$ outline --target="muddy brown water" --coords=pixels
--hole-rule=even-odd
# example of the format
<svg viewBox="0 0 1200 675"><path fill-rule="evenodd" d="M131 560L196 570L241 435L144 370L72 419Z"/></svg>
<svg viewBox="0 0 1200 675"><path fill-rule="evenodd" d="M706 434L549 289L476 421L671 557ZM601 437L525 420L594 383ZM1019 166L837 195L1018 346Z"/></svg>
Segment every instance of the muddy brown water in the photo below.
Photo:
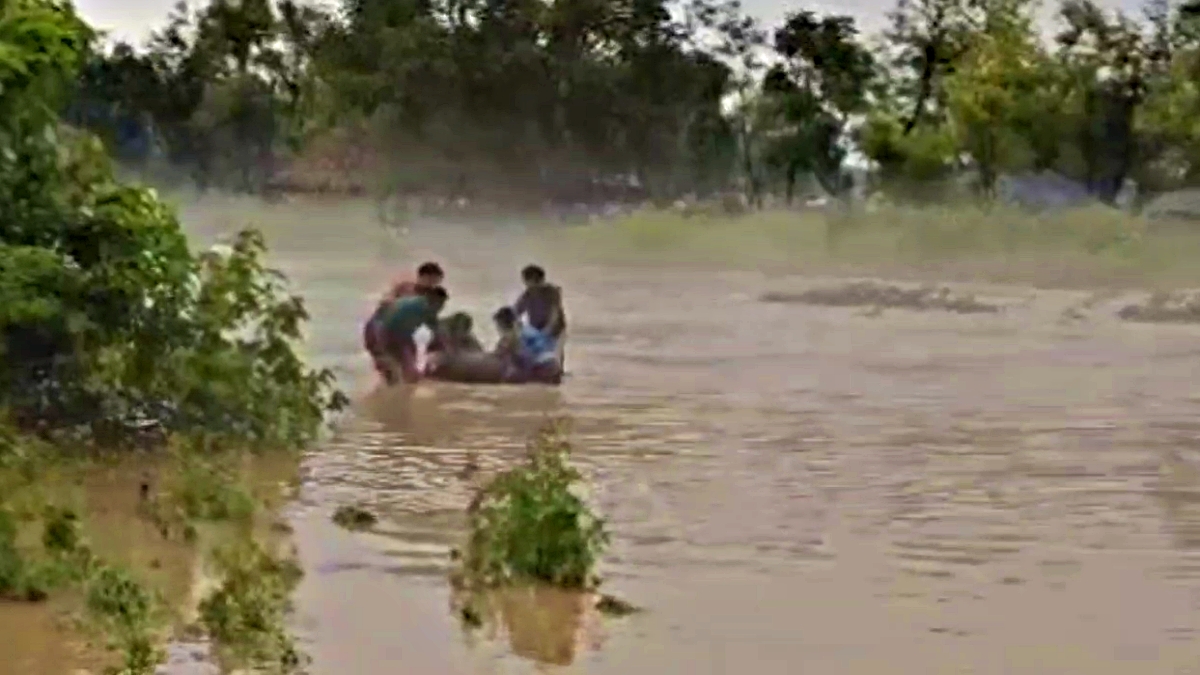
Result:
<svg viewBox="0 0 1200 675"><path fill-rule="evenodd" d="M517 269L531 259L526 235L507 225L488 232L447 226L415 228L403 239L383 234L361 213L350 217L330 208L259 220L313 311L309 356L335 369L360 402L331 441L304 458L302 494L290 513L306 577L297 595L296 626L318 674L579 672L627 675L681 673L1200 673L1200 330L1187 326L1128 325L1114 318L1119 299L1087 303L1087 294L993 287L975 292L1006 307L996 314L856 310L759 302L762 292L803 286L811 280L751 273L605 269L549 259L550 274L566 291L571 325L567 380L559 389L433 385L377 392L359 348L359 323L386 274L435 254L447 266L453 308L471 310L480 322L517 291ZM624 620L581 619L576 602L554 595L510 599L502 628L466 636L449 611L448 548L456 544L473 480L516 459L528 435L550 414L574 419L577 458L614 535L604 568L607 589L647 610ZM363 502L382 518L375 533L345 533L328 520L336 505ZM194 207L187 215L201 239L222 231L228 218ZM2 634L44 641L42 628L12 625L0 611Z"/></svg>

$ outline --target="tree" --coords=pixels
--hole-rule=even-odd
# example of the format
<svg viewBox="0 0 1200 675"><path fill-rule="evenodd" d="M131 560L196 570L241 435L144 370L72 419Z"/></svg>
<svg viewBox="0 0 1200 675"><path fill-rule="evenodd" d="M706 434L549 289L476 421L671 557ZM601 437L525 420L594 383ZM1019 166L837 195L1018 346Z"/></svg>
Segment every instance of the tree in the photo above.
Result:
<svg viewBox="0 0 1200 675"><path fill-rule="evenodd" d="M261 265L262 239L253 231L241 234L230 257L193 256L175 215L151 191L117 182L101 144L92 135L62 126L55 115L88 57L93 34L67 3L54 0L15 0L0 7L0 89L0 262L0 334L3 338L0 371L0 404L26 422L61 433L80 433L100 442L120 441L133 423L151 421L172 432L213 434L235 440L284 445L304 443L317 433L327 410L342 406L345 398L331 389L331 373L309 370L292 349L305 316L302 301L284 294L280 276Z"/></svg>
<svg viewBox="0 0 1200 675"><path fill-rule="evenodd" d="M1045 99L1046 94L1053 94L1054 83L1048 60L1038 44L1033 25L1032 7L1024 0L994 0L983 9L981 29L973 34L970 48L962 54L953 72L945 80L946 108L959 149L970 157L978 178L978 188L985 198L992 198L1000 170L1025 168L1040 162L1033 155L1047 152L1037 131L1039 125L1056 126L1054 101Z"/></svg>
<svg viewBox="0 0 1200 675"><path fill-rule="evenodd" d="M851 115L866 111L869 85L876 76L875 61L869 51L857 42L858 31L852 18L845 16L819 17L811 11L800 11L789 15L774 35L774 50L783 60L767 72L763 80L767 111L782 122L767 141L767 161L784 175L786 201L791 202L796 177L801 172L811 172L827 192L839 195L850 186L843 170Z"/></svg>

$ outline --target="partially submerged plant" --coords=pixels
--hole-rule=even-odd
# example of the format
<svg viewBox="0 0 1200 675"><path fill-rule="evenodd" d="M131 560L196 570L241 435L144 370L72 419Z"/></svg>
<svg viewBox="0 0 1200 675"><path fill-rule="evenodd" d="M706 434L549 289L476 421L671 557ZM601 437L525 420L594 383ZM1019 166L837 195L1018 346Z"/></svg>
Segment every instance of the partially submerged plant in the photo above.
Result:
<svg viewBox="0 0 1200 675"><path fill-rule="evenodd" d="M602 594L598 599L595 606L597 611L608 616L619 617L631 615L640 612L640 608L630 603L612 595L606 594Z"/></svg>
<svg viewBox="0 0 1200 675"><path fill-rule="evenodd" d="M379 521L373 513L358 505L344 505L337 508L332 517L333 522L344 529L355 531L369 530Z"/></svg>
<svg viewBox="0 0 1200 675"><path fill-rule="evenodd" d="M260 506L259 501L245 483L244 477L230 457L207 456L183 449L174 453L171 469L166 475L160 488L151 495L147 485L143 489L145 501L142 506L142 513L156 524L166 539L178 535L187 541L195 540L197 523L230 523L242 526L252 526Z"/></svg>
<svg viewBox="0 0 1200 675"><path fill-rule="evenodd" d="M274 555L253 539L244 539L215 551L213 559L221 584L200 603L200 622L206 633L214 640L220 658L228 666L248 667L272 673L291 673L300 669L306 660L287 632L286 619L291 607L290 595L302 577L302 572L294 560Z"/></svg>
<svg viewBox="0 0 1200 675"><path fill-rule="evenodd" d="M530 444L525 462L497 476L476 495L469 513L469 537L461 558L460 578L464 585L478 589L523 583L541 583L568 589L591 590L599 584L594 568L610 540L603 519L596 516L576 492L581 476L567 461L571 450L562 424L552 424L541 430Z"/></svg>
<svg viewBox="0 0 1200 675"><path fill-rule="evenodd" d="M163 602L160 596L147 588L126 571L110 566L99 566L86 583L86 615L109 639L108 647L122 656L121 664L107 670L114 675L152 675L165 656L162 644L164 637L162 629Z"/></svg>

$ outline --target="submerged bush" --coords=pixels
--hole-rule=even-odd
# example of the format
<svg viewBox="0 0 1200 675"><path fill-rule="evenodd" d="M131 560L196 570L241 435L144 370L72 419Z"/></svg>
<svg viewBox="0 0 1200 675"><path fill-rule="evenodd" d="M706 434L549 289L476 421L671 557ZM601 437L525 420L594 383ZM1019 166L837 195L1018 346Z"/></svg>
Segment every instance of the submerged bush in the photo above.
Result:
<svg viewBox="0 0 1200 675"><path fill-rule="evenodd" d="M575 492L581 477L567 462L571 449L562 425L556 424L543 429L530 444L525 463L497 476L477 494L469 514L469 536L461 561L461 579L467 585L482 588L519 583L543 583L565 588L590 589L599 583L593 571L609 540L605 524Z"/></svg>
<svg viewBox="0 0 1200 675"><path fill-rule="evenodd" d="M377 525L378 519L373 513L358 505L343 505L335 510L331 520L338 526L348 530L355 531L367 530Z"/></svg>
<svg viewBox="0 0 1200 675"><path fill-rule="evenodd" d="M286 617L291 608L290 595L302 577L302 571L292 560L275 556L253 540L242 540L215 551L213 559L221 584L200 604L200 621L207 634L213 638L226 665L255 668L274 673L291 673L304 666L305 659L286 631Z"/></svg>
<svg viewBox="0 0 1200 675"><path fill-rule="evenodd" d="M151 591L126 571L115 567L99 566L86 585L86 608L88 617L109 639L109 648L118 653L122 659L121 664L106 671L120 675L151 675L166 654L161 646L162 636L158 627L163 605L161 597Z"/></svg>

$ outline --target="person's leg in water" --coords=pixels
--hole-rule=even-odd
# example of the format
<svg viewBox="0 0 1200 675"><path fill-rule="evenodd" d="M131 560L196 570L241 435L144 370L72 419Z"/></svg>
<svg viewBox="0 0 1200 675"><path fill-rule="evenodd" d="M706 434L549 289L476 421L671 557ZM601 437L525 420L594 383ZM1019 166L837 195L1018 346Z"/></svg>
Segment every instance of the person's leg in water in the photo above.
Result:
<svg viewBox="0 0 1200 675"><path fill-rule="evenodd" d="M389 384L395 383L397 377L407 383L416 383L420 378L420 373L417 362L418 349L414 339L411 335L388 335L387 340L387 358L389 374Z"/></svg>
<svg viewBox="0 0 1200 675"><path fill-rule="evenodd" d="M557 336L555 336L555 350L559 368L565 374L565 344L567 336L565 330Z"/></svg>
<svg viewBox="0 0 1200 675"><path fill-rule="evenodd" d="M381 318L382 310L377 310L364 325L363 332L363 342L364 348L371 357L373 366L376 371L389 385L394 379L387 364Z"/></svg>

